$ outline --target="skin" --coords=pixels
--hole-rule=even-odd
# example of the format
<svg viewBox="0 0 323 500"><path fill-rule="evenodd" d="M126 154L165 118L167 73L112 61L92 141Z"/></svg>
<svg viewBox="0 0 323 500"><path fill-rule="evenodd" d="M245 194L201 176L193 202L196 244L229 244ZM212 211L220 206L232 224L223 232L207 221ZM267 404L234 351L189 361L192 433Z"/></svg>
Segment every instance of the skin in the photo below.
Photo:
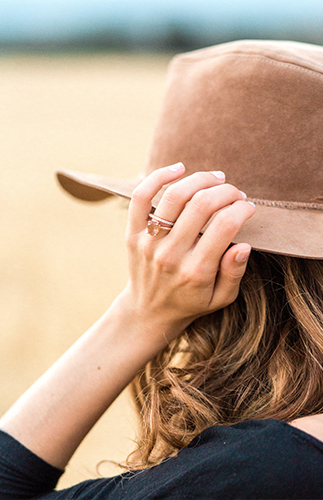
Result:
<svg viewBox="0 0 323 500"><path fill-rule="evenodd" d="M126 237L129 265L129 280L125 288L101 318L25 393L1 419L0 428L14 437L36 454L54 466L63 469L80 443L95 423L140 369L166 345L180 334L191 321L200 316L224 307L235 300L251 248L247 243L240 243L227 249L233 238L243 223L254 214L255 209L239 190L209 172L200 172L178 181L167 189L155 212L158 216L176 223L170 232L162 231L154 238L147 234L147 217L151 210L151 200L163 186L181 177L185 170L183 164L155 170L135 189L130 206ZM213 217L203 236L199 238L200 231L216 212L223 209Z"/></svg>

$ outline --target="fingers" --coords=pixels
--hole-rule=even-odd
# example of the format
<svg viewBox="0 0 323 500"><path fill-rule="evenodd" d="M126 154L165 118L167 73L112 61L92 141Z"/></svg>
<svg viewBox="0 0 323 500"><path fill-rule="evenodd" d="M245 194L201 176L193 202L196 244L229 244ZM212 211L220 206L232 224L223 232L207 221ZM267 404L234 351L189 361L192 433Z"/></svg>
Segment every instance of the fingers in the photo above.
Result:
<svg viewBox="0 0 323 500"><path fill-rule="evenodd" d="M198 191L225 183L225 174L220 171L214 171L212 172L197 172L168 187L158 205L155 215L169 221L175 222L187 203L197 191ZM169 183L179 178L184 172L185 168L182 162L174 165L156 170L141 182L139 186L133 191L129 212L129 224L131 228L131 232L137 233L144 229L147 223L147 218L151 210L151 201L164 185Z"/></svg>
<svg viewBox="0 0 323 500"><path fill-rule="evenodd" d="M212 259L213 271L220 260L221 256L244 221L253 214L253 210L250 206L241 210L235 215L228 210L235 202L245 200L246 195L233 186L225 183L225 175L221 172L198 172L173 184L167 188L154 214L167 221L176 222L173 228L168 232L161 230L154 242L167 236L167 245L176 246L178 254L192 249L195 245L197 237L205 226L210 223L210 219L216 214L216 233L213 238L203 236L203 243L199 243L198 248L201 255L206 254L211 243L212 247L208 260ZM140 233L147 229L147 221L151 208L151 200L165 184L175 181L183 174L185 168L183 164L179 163L174 165L156 170L145 179L133 192L129 213L129 222L127 232L128 236ZM224 221L223 210L227 210ZM207 234L212 235L210 228Z"/></svg>
<svg viewBox="0 0 323 500"><path fill-rule="evenodd" d="M255 206L247 201L239 200L226 207L216 214L200 239L196 245L192 253L192 257L198 262L202 263L206 273L216 274L222 256L243 224L255 213Z"/></svg>
<svg viewBox="0 0 323 500"><path fill-rule="evenodd" d="M146 228L148 216L151 210L151 201L164 185L169 183L179 178L184 173L185 169L184 165L181 163L177 163L177 164L155 170L155 171L144 179L134 190L132 196L129 209L128 224L128 228L131 233L136 233L141 231Z"/></svg>
<svg viewBox="0 0 323 500"><path fill-rule="evenodd" d="M221 262L217 277L212 300L210 304L210 309L213 310L222 308L232 303L238 296L241 279L245 273L251 249L250 245L246 243L241 243L231 247L223 256Z"/></svg>
<svg viewBox="0 0 323 500"><path fill-rule="evenodd" d="M181 163L176 165L156 170L145 179L134 191L129 211L129 222L127 231L131 280L133 288L140 292L133 295L136 299L141 296L141 310L143 299L147 308L151 307L153 297L158 310L162 310L161 304L165 304L165 310L171 310L171 317L182 319L194 317L223 307L234 301L238 293L241 279L245 271L248 257L250 253L250 245L241 243L227 249L241 227L255 212L255 206L246 201L246 195L230 184L224 184L224 177L218 178L210 172L199 172L178 181L167 188L158 205L155 213L159 218L176 223L170 231L160 231L156 239L146 234L147 221L151 208L151 201L165 184L178 180L186 169ZM204 227L203 236L196 238Z"/></svg>
<svg viewBox="0 0 323 500"><path fill-rule="evenodd" d="M223 184L225 181L225 174L220 171L204 171L200 172L197 172L168 187L165 192L157 207L155 214L164 219L174 222L176 221L186 205L197 192L209 188Z"/></svg>
<svg viewBox="0 0 323 500"><path fill-rule="evenodd" d="M190 248L195 243L196 239L206 225L215 213L239 200L245 200L246 195L230 184L225 184L221 186L217 186L207 189L203 189L196 192L177 220L171 233L171 236L177 248L183 248L183 250Z"/></svg>

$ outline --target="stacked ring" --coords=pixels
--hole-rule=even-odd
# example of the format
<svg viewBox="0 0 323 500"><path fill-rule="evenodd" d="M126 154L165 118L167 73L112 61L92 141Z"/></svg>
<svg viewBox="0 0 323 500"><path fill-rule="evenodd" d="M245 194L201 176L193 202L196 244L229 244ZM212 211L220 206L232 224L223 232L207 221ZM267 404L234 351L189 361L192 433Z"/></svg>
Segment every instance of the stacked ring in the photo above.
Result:
<svg viewBox="0 0 323 500"><path fill-rule="evenodd" d="M150 213L148 217L147 228L147 233L152 236L156 236L160 231L161 230L170 231L174 225L174 223L167 220L161 218L157 216L152 213Z"/></svg>

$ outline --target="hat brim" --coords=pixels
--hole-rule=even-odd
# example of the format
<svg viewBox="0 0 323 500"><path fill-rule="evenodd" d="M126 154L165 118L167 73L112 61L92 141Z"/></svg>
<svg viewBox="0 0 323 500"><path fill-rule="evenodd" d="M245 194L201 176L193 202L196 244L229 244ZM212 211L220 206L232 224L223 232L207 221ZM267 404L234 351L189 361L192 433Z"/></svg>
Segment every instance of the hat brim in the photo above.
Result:
<svg viewBox="0 0 323 500"><path fill-rule="evenodd" d="M256 205L256 212L252 218L245 222L234 238L232 243L247 242L256 250L298 257L323 260L323 210L293 209L260 205ZM131 180L122 180L98 175L61 170L57 172L57 178L62 188L78 199L89 201L100 201L116 195L130 200L134 189L142 179L138 178ZM152 204L155 208L163 193L164 189L152 200ZM318 238L318 234L322 234L322 239Z"/></svg>
<svg viewBox="0 0 323 500"><path fill-rule="evenodd" d="M92 202L104 200L108 198L112 195L117 195L125 198L130 199L134 188L140 183L141 179L139 178L131 180L124 180L106 177L94 174L74 172L74 171L61 170L56 172L57 178L63 189L73 196L79 199Z"/></svg>

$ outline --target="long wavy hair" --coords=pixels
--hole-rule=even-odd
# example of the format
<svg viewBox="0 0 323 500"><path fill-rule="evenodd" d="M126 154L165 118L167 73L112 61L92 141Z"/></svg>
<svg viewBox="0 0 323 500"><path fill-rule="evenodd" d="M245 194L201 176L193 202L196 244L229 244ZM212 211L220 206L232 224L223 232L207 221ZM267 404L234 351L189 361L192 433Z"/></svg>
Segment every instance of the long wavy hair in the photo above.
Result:
<svg viewBox="0 0 323 500"><path fill-rule="evenodd" d="M173 456L203 430L212 425L229 425L248 420L271 418L288 421L303 416L323 412L323 261L308 260L253 251L237 298L235 302L221 310L195 320L182 335L157 355L133 381L132 390L140 417L141 428L136 450L128 457L127 465L133 469L144 468L157 464L166 457Z"/></svg>

